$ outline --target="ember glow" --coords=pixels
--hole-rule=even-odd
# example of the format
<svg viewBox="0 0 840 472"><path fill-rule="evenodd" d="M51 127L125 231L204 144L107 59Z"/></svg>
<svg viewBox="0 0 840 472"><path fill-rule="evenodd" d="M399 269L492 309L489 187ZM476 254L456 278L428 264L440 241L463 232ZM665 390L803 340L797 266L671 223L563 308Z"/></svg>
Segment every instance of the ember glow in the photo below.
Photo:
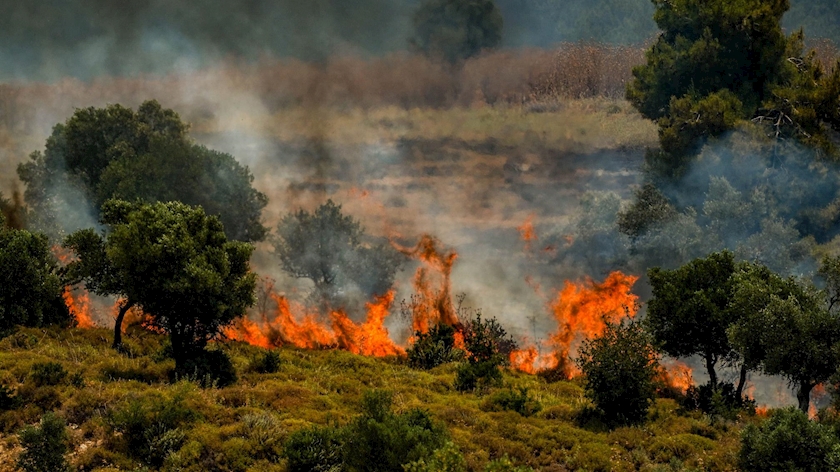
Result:
<svg viewBox="0 0 840 472"><path fill-rule="evenodd" d="M533 224L534 215L530 215L522 225L516 228L520 234L521 239L525 242L525 251L527 252L531 250L531 244L538 240Z"/></svg>

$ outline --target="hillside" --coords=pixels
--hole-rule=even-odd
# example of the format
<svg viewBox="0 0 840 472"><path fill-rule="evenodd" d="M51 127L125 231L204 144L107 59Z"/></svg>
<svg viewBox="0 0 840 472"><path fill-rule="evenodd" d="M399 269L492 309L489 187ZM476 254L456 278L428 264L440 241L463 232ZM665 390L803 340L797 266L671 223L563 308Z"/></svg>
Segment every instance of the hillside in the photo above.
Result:
<svg viewBox="0 0 840 472"><path fill-rule="evenodd" d="M488 461L507 455L513 463L547 471L583 470L598 471L734 470L740 430L749 416L736 423L680 411L673 399L660 398L651 410L648 423L639 427L623 427L610 431L587 417L588 402L579 383L572 381L548 382L541 377L508 371L503 374L506 388L523 389L543 408L529 418L503 409L493 399L506 389L492 389L482 394L459 393L452 388L455 364L447 364L429 371L413 370L397 358L370 358L333 350L278 349L279 361L276 373L257 373L266 350L238 342L217 345L231 356L240 380L230 387L204 389L187 381L168 383L167 374L174 364L163 355L164 337L132 327L126 335L127 354L118 354L109 348L111 332L101 329L40 330L23 329L0 342L0 383L14 392L18 407L10 409L5 396L3 401L0 470L11 470L18 447L16 432L23 424L35 422L43 412L54 411L67 419L71 433L71 462L81 471L138 470L139 462L127 456L127 446L114 429L127 410L151 416L157 408L179 409L181 438L161 470L283 471L285 466L278 455L290 433L311 425L346 424L359 413L362 393L373 388L393 391L396 412L421 407L445 426L471 470L481 470ZM46 385L34 366L45 362L59 363L68 374L55 385Z"/></svg>

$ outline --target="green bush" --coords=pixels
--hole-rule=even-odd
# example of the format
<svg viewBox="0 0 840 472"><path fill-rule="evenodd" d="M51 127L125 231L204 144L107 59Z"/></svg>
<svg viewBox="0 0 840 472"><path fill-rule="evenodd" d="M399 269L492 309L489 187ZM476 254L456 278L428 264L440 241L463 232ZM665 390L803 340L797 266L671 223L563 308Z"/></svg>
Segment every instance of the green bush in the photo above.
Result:
<svg viewBox="0 0 840 472"><path fill-rule="evenodd" d="M535 399L530 394L527 388L523 387L515 390L511 388L494 393L483 405L483 409L490 411L498 411L507 410L514 411L523 416L530 416L538 412L542 409L542 405Z"/></svg>
<svg viewBox="0 0 840 472"><path fill-rule="evenodd" d="M449 441L434 452L430 457L422 459L403 465L405 472L466 472L466 461L454 443Z"/></svg>
<svg viewBox="0 0 840 472"><path fill-rule="evenodd" d="M340 428L314 426L314 427L298 430L289 437L284 446L283 455L287 460L287 468L289 472L333 472L343 470L343 450L344 434Z"/></svg>
<svg viewBox="0 0 840 472"><path fill-rule="evenodd" d="M9 388L3 385L0 385L0 411L12 410L16 408L20 405L20 399L16 396L13 393Z"/></svg>
<svg viewBox="0 0 840 472"><path fill-rule="evenodd" d="M501 384L502 376L499 367L509 364L510 353L517 348L516 342L511 339L495 318L482 319L480 311L475 318L466 321L463 326L463 331L465 347L468 353L465 364L460 365L456 373L454 388L459 391L471 391Z"/></svg>
<svg viewBox="0 0 840 472"><path fill-rule="evenodd" d="M279 370L281 362L280 356L278 352L273 350L269 350L256 360L252 366L253 370L259 373L267 374L270 373L275 373Z"/></svg>
<svg viewBox="0 0 840 472"><path fill-rule="evenodd" d="M348 468L362 472L403 472L403 465L429 457L446 443L448 435L445 429L435 423L427 412L417 409L413 409L401 414L395 414L392 410L392 393L385 391L367 391L363 397L363 413L347 427L344 445L344 463Z"/></svg>
<svg viewBox="0 0 840 472"><path fill-rule="evenodd" d="M67 376L69 374L62 365L56 362L39 362L34 364L33 364L30 370L30 378L36 386L54 386L63 382Z"/></svg>
<svg viewBox="0 0 840 472"><path fill-rule="evenodd" d="M484 467L484 472L533 472L532 468L525 466L517 466L511 461L507 455L491 461Z"/></svg>
<svg viewBox="0 0 840 472"><path fill-rule="evenodd" d="M719 382L716 388L709 384L705 384L700 386L690 386L681 400L681 406L687 410L699 410L707 414L715 415L730 419L735 419L740 412L754 413L755 409L755 402L747 398L739 398L733 384L729 383Z"/></svg>
<svg viewBox="0 0 840 472"><path fill-rule="evenodd" d="M739 467L745 472L792 471L821 471L836 470L840 465L840 445L830 427L809 420L806 414L793 407L774 411L768 420L759 426L748 425L742 433L742 445L739 455Z"/></svg>
<svg viewBox="0 0 840 472"><path fill-rule="evenodd" d="M28 426L21 431L19 435L21 445L23 449L18 459L17 464L19 468L26 472L52 472L69 471L69 465L63 456L67 450L67 436L65 421L52 413L47 413L42 417L39 427Z"/></svg>
<svg viewBox="0 0 840 472"><path fill-rule="evenodd" d="M638 322L618 324L608 322L602 336L585 342L581 348L577 362L584 375L586 394L603 414L603 418L610 426L640 423L646 418L648 409L655 397L656 383L658 372L658 355L653 347L649 336Z"/></svg>
<svg viewBox="0 0 840 472"><path fill-rule="evenodd" d="M407 350L408 363L410 367L421 369L430 369L442 364L459 360L463 357L463 352L455 348L455 329L451 326L444 324L439 324L431 328L427 333L415 332L415 343Z"/></svg>
<svg viewBox="0 0 840 472"><path fill-rule="evenodd" d="M251 453L255 459L266 459L272 461L276 461L282 454L282 441L285 431L276 415L268 412L261 412L244 415L241 419L241 425L243 434L250 444L252 449Z"/></svg>
<svg viewBox="0 0 840 472"><path fill-rule="evenodd" d="M183 397L177 393L173 399L163 401L131 399L120 408L107 412L106 423L114 433L122 433L115 446L130 456L152 467L159 467L170 453L179 449L186 438L183 427L197 418L197 413L183 405Z"/></svg>
<svg viewBox="0 0 840 472"><path fill-rule="evenodd" d="M188 379L196 382L203 387L225 387L233 384L238 380L236 371L228 355L223 351L216 349L212 350L199 350L191 358L184 360L182 365L176 369L175 373L176 379Z"/></svg>
<svg viewBox="0 0 840 472"><path fill-rule="evenodd" d="M471 362L464 363L458 366L454 383L454 387L457 391L464 392L479 390L495 386L500 386L502 382L502 373L497 362L491 360L473 363Z"/></svg>

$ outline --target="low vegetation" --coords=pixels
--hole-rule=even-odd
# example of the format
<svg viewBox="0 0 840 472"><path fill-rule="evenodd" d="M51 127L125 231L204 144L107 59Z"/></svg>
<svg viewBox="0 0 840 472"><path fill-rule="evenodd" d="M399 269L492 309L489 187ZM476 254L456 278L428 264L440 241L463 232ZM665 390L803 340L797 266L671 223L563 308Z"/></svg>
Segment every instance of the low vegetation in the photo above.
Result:
<svg viewBox="0 0 840 472"><path fill-rule="evenodd" d="M22 328L0 342L0 381L11 401L0 402L0 443L5 444L0 463L13 464L20 457L31 457L38 440L67 445L66 459L75 470L96 471L131 470L141 467L164 470L206 470L263 471L334 470L328 466L346 464L349 470L402 470L393 466L378 468L364 460L370 455L404 451L380 462L407 466L407 470L499 471L530 470L734 470L738 461L740 431L745 424L760 423L758 418L742 414L734 421L713 422L703 414L682 409L674 399L655 398L642 426L609 428L591 420L592 405L580 380L548 382L538 377L500 369L499 384L478 393L459 393L454 387L459 364L451 361L428 370L415 370L398 358L375 359L332 350L318 351L283 348L270 351L238 342L218 345L231 359L240 380L230 386L205 388L188 380L171 381L165 373L174 369L174 361L166 355L166 336L130 327L123 340L131 354L110 349L111 333L103 329ZM36 382L33 372L55 371L43 365L58 365L68 374L59 381ZM17 436L23 426L41 422L40 433ZM57 423L66 422L66 439L62 439ZM407 434L417 441L400 443ZM278 359L265 362L270 353Z"/></svg>

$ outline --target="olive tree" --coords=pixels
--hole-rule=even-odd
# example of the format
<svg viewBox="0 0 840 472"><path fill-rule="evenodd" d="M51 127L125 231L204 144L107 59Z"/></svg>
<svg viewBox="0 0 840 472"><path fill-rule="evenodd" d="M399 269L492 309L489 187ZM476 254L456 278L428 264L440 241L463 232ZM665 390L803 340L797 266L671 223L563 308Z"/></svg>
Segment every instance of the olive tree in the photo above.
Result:
<svg viewBox="0 0 840 472"><path fill-rule="evenodd" d="M242 241L260 241L267 231L260 222L261 211L267 203L266 196L252 188L253 177L247 167L240 165L232 156L197 145L187 135L188 127L173 110L164 108L155 101L146 101L136 111L118 104L100 108L91 107L77 110L65 123L56 125L46 143L44 152L33 152L29 161L18 166L18 175L26 186L24 197L33 210L32 223L54 233L77 229L83 207L90 205L91 219L99 217L101 205L112 197L129 201L140 200L151 203L159 201L180 201L192 205L202 205L208 213L218 216L224 224L228 237Z"/></svg>
<svg viewBox="0 0 840 472"><path fill-rule="evenodd" d="M443 58L452 64L476 55L484 49L496 48L502 40L503 18L500 11L493 0L425 0L414 14L414 34L410 41L411 46L429 56Z"/></svg>
<svg viewBox="0 0 840 472"><path fill-rule="evenodd" d="M301 210L286 215L277 226L277 237L274 243L275 254L280 258L281 268L292 276L311 280L315 287L313 298L325 309L330 307L337 308L348 300L348 292L358 291L366 298L376 294L382 295L391 288L396 273L405 258L387 243L372 244L365 240L366 236L359 222L350 216L342 214L340 206L329 200L312 212Z"/></svg>
<svg viewBox="0 0 840 472"><path fill-rule="evenodd" d="M0 331L6 331L15 325L40 326L51 324L70 324L72 320L71 316L62 298L63 287L57 262L50 249L48 238L43 234L23 230L8 228L5 224L5 217L0 213L0 288Z"/></svg>
<svg viewBox="0 0 840 472"><path fill-rule="evenodd" d="M103 237L88 229L68 236L67 245L78 255L78 260L70 264L68 271L99 293L120 295L125 298L115 330L115 345L119 345L119 332L121 319L128 307L136 305L152 317L152 323L169 334L177 369L182 368L187 361L201 353L207 342L217 336L222 328L244 313L247 307L253 305L256 278L249 268L249 259L254 247L247 243L227 240L221 221L217 217L207 215L201 207L194 207L178 202L147 204L110 200L102 207L102 222L109 228Z"/></svg>

